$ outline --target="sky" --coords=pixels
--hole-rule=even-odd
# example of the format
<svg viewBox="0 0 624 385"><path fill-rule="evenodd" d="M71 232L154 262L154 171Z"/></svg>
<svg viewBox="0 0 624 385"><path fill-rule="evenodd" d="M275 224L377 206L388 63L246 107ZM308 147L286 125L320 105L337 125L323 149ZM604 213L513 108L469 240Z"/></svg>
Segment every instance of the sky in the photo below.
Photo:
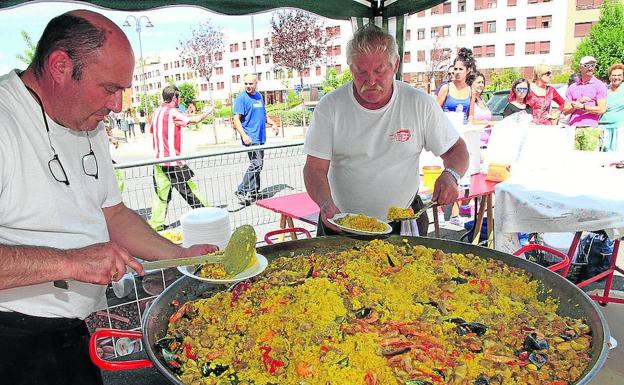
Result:
<svg viewBox="0 0 624 385"><path fill-rule="evenodd" d="M134 21L130 21L131 27L121 27L129 14L138 18L143 15L148 16L154 27L145 28L145 20L142 21L141 38L144 56L153 56L156 52L174 51L180 40L191 36L191 30L198 27L200 23L210 21L213 26L222 30L226 36L226 40L230 37L235 39L239 36L251 40L251 16L227 16L214 13L201 8L183 6L167 7L154 10L138 12L130 12L112 11L83 4L63 2L37 2L0 10L0 75L4 74L15 68L24 69L26 65L15 56L23 53L27 45L22 38L20 31L25 30L36 44L48 21L54 17L72 9L90 9L102 13L120 26L126 33L134 49L136 58L139 58L139 40ZM270 29L271 12L253 15L256 35L260 35L263 31Z"/></svg>

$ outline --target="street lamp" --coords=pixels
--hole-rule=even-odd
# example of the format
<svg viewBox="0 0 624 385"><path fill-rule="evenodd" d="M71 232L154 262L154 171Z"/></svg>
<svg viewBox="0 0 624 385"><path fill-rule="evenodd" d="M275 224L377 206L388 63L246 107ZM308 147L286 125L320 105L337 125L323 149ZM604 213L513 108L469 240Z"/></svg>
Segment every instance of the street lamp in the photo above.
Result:
<svg viewBox="0 0 624 385"><path fill-rule="evenodd" d="M130 27L131 25L130 20L133 20L136 28L135 29L138 34L139 39L140 57L141 66L142 74L142 85L145 103L145 108L147 109L148 102L147 93L147 88L145 82L145 75L143 55L142 49L141 32L141 22L145 19L145 27L149 28L154 26L150 20L148 16L143 15L138 18L132 15L126 17L123 27Z"/></svg>

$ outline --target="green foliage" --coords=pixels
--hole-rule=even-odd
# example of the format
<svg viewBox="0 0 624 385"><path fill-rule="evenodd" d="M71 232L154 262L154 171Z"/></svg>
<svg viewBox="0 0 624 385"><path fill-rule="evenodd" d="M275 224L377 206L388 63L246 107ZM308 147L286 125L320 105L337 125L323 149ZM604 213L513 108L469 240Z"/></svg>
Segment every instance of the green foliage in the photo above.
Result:
<svg viewBox="0 0 624 385"><path fill-rule="evenodd" d="M215 106L215 110L214 115L219 118L223 118L232 116L233 114L232 108L229 106L223 106L219 108L216 108Z"/></svg>
<svg viewBox="0 0 624 385"><path fill-rule="evenodd" d="M327 72L324 80L322 86L324 93L328 93L336 89L346 83L352 80L352 74L348 68L343 71L339 74L337 73L336 69L332 68L327 71Z"/></svg>
<svg viewBox="0 0 624 385"><path fill-rule="evenodd" d="M139 110L146 110L148 114L148 115L152 114L155 109L160 105L160 96L156 94L150 95L148 95L148 102L146 106L145 95L141 93L140 99L141 97L141 101L139 106Z"/></svg>
<svg viewBox="0 0 624 385"><path fill-rule="evenodd" d="M220 100L216 100L214 103L215 110L216 109L221 109L223 106L223 102Z"/></svg>
<svg viewBox="0 0 624 385"><path fill-rule="evenodd" d="M186 106L193 102L197 99L198 92L195 84L186 82L179 85L178 87L180 91L181 100L180 102Z"/></svg>
<svg viewBox="0 0 624 385"><path fill-rule="evenodd" d="M31 63L35 53L36 47L28 33L24 30L21 30L20 33L23 39L26 44L26 48L24 51L23 55L21 54L16 55L17 60L18 59L27 65Z"/></svg>
<svg viewBox="0 0 624 385"><path fill-rule="evenodd" d="M301 102L301 98L296 94L294 90L289 90L287 94L287 101L288 106L291 106L299 104Z"/></svg>
<svg viewBox="0 0 624 385"><path fill-rule="evenodd" d="M600 143L600 129L596 127L582 127L576 128L575 137L575 150L594 151L598 150Z"/></svg>
<svg viewBox="0 0 624 385"><path fill-rule="evenodd" d="M506 68L499 72L492 72L490 75L489 81L487 82L485 90L488 91L494 91L511 88L512 82L521 77L521 74L512 68Z"/></svg>
<svg viewBox="0 0 624 385"><path fill-rule="evenodd" d="M601 9L601 15L597 24L593 26L589 36L583 39L577 48L572 60L573 63L572 68L578 72L580 59L584 56L591 55L597 59L597 66L594 72L595 76L603 79L607 78L608 68L613 64L622 62L624 58L624 3L615 1L605 1Z"/></svg>
<svg viewBox="0 0 624 385"><path fill-rule="evenodd" d="M555 74L553 75L552 82L554 84L567 84L568 82L569 76L570 78L571 73L563 72L565 73Z"/></svg>
<svg viewBox="0 0 624 385"><path fill-rule="evenodd" d="M303 126L303 112L300 108L296 108L286 111L275 111L275 115L277 115L281 118L283 125L288 126ZM310 121L312 114L311 112L306 110L305 113L306 118L306 122Z"/></svg>

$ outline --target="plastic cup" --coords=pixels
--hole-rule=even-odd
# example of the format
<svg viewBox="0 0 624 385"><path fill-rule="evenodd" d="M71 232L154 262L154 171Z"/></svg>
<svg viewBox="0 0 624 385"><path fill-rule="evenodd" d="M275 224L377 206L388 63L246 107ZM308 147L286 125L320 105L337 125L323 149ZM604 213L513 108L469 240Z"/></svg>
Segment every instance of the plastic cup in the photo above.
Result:
<svg viewBox="0 0 624 385"><path fill-rule="evenodd" d="M442 172L443 170L441 166L423 166L423 184L426 189L433 192L435 182Z"/></svg>

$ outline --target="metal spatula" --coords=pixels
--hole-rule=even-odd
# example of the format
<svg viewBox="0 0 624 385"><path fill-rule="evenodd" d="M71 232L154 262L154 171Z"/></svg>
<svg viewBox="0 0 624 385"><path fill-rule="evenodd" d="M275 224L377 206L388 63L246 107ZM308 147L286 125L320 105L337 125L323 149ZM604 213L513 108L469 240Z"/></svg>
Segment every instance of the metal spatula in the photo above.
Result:
<svg viewBox="0 0 624 385"><path fill-rule="evenodd" d="M194 257L173 259L145 262L141 264L145 270L149 270L191 265L206 264L223 263L226 273L233 276L238 274L245 270L255 256L256 233L254 228L249 225L243 225L234 231L224 251L216 252L218 253Z"/></svg>

